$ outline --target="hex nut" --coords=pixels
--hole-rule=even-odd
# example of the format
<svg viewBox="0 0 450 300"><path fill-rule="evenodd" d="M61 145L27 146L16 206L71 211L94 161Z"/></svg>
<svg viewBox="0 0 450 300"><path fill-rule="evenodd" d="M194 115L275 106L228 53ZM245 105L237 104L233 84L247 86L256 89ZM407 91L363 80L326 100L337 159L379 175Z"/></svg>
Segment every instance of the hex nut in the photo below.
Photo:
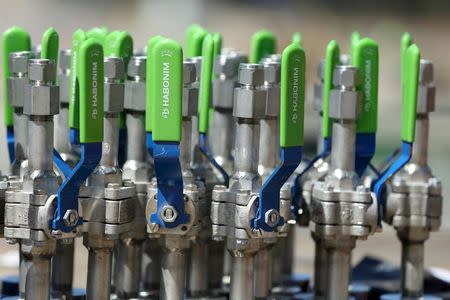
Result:
<svg viewBox="0 0 450 300"><path fill-rule="evenodd" d="M25 87L28 82L28 78L24 77L11 77L7 79L7 83L8 89L7 88L8 97L8 101L12 107L23 107L24 105L24 93Z"/></svg>
<svg viewBox="0 0 450 300"><path fill-rule="evenodd" d="M253 89L235 88L234 98L233 105L233 116L240 118L263 118L265 115L267 92L266 90L258 89Z"/></svg>
<svg viewBox="0 0 450 300"><path fill-rule="evenodd" d="M193 83L196 81L197 75L196 65L194 62L190 61L184 61L183 64L183 83L184 85L188 85Z"/></svg>
<svg viewBox="0 0 450 300"><path fill-rule="evenodd" d="M160 216L163 221L169 223L173 223L176 219L178 217L178 213L174 207L170 205L164 205L161 209L161 211Z"/></svg>
<svg viewBox="0 0 450 300"><path fill-rule="evenodd" d="M323 85L318 83L315 83L314 85L314 89L313 106L314 110L318 112L322 112L323 110Z"/></svg>
<svg viewBox="0 0 450 300"><path fill-rule="evenodd" d="M140 111L145 111L146 107L146 83L141 81L137 82L138 81L125 81L124 100L124 108L129 110Z"/></svg>
<svg viewBox="0 0 450 300"><path fill-rule="evenodd" d="M114 80L120 80L124 78L124 64L121 58L115 57L107 57L105 58L104 59L104 74L105 78L111 79Z"/></svg>
<svg viewBox="0 0 450 300"><path fill-rule="evenodd" d="M358 68L350 66L342 66L338 65L335 69L333 73L333 82L334 86L355 87L359 82L359 72Z"/></svg>
<svg viewBox="0 0 450 300"><path fill-rule="evenodd" d="M265 214L265 223L271 227L272 227L276 226L279 222L280 218L280 216L277 210L273 209L269 209Z"/></svg>
<svg viewBox="0 0 450 300"><path fill-rule="evenodd" d="M226 55L219 55L216 59L214 63L214 72L218 77L227 78L234 78L237 76L239 68L239 64L242 62L242 58L234 53L233 52Z"/></svg>
<svg viewBox="0 0 450 300"><path fill-rule="evenodd" d="M235 80L231 79L223 79L215 78L212 83L213 86L212 91L213 95L212 100L212 106L215 108L232 109L233 105L233 97L235 85Z"/></svg>
<svg viewBox="0 0 450 300"><path fill-rule="evenodd" d="M435 111L435 86L431 85L419 85L418 89L417 106L417 113L419 114L423 114Z"/></svg>
<svg viewBox="0 0 450 300"><path fill-rule="evenodd" d="M25 86L24 99L28 99L24 102L24 106L23 110L24 114L29 115L40 115L42 116L55 115L59 113L59 86L44 86L46 85L37 86L26 84Z"/></svg>
<svg viewBox="0 0 450 300"><path fill-rule="evenodd" d="M255 86L260 86L264 84L264 66L260 64L245 64L241 63L239 67L239 69L238 82L241 84Z"/></svg>
<svg viewBox="0 0 450 300"><path fill-rule="evenodd" d="M69 49L62 49L60 52L59 60L60 62L60 68L63 70L70 70L70 66L71 50Z"/></svg>
<svg viewBox="0 0 450 300"><path fill-rule="evenodd" d="M69 103L70 87L70 76L69 76L65 74L59 74L58 77L58 84L60 88L60 103L64 103L68 104Z"/></svg>
<svg viewBox="0 0 450 300"><path fill-rule="evenodd" d="M56 75L56 68L54 60L42 59L30 59L28 62L28 73L30 81L38 81L47 83L55 81Z"/></svg>
<svg viewBox="0 0 450 300"><path fill-rule="evenodd" d="M267 91L266 103L265 108L265 115L268 116L275 117L279 116L281 90L280 92L280 86L276 85L268 88Z"/></svg>
<svg viewBox="0 0 450 300"><path fill-rule="evenodd" d="M146 65L147 61L146 56L132 56L129 61L127 67L127 75L130 77L138 77L142 79L142 81L144 81L146 77Z"/></svg>
<svg viewBox="0 0 450 300"><path fill-rule="evenodd" d="M9 54L9 66L11 74L26 73L24 74L28 73L28 61L33 58L33 52L27 51L22 51L18 52L13 52Z"/></svg>
<svg viewBox="0 0 450 300"><path fill-rule="evenodd" d="M123 111L124 105L124 88L125 88L123 83L113 83L105 82L104 85L104 111L106 112L115 113Z"/></svg>
<svg viewBox="0 0 450 300"><path fill-rule="evenodd" d="M342 120L356 120L358 117L361 109L359 103L360 93L355 91L339 90L334 89L330 91L329 108L329 117L333 119Z"/></svg>
<svg viewBox="0 0 450 300"><path fill-rule="evenodd" d="M66 211L63 218L65 225L69 227L74 226L78 223L79 217L79 216L76 210L70 209Z"/></svg>
<svg viewBox="0 0 450 300"><path fill-rule="evenodd" d="M272 61L264 63L264 72L265 82L269 83L270 84L279 84L281 80L281 64L277 62L273 62Z"/></svg>
<svg viewBox="0 0 450 300"><path fill-rule="evenodd" d="M188 88L183 88L183 93L182 112L182 116L185 117L195 116L197 114L198 110L198 100L199 92L198 88L194 87L190 87Z"/></svg>

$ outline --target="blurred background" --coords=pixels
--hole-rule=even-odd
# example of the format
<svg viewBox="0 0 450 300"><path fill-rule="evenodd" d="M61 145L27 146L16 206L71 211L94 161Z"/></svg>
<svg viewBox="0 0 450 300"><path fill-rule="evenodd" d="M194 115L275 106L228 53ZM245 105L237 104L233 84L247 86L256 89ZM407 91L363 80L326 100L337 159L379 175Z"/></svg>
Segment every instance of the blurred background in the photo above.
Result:
<svg viewBox="0 0 450 300"><path fill-rule="evenodd" d="M313 84L317 79L316 71L318 62L324 55L326 45L330 39L336 39L340 45L342 54L348 52L349 40L352 31L357 30L364 36L377 40L380 46L379 101L377 155L376 162L380 162L400 144L400 112L401 104L400 81L400 38L405 31L409 31L422 51L422 57L434 61L436 92L436 111L431 116L429 162L435 174L443 180L444 213L441 232L431 234L426 253L426 266L438 266L450 269L450 258L438 254L450 247L450 208L448 204L450 175L450 81L450 38L448 34L450 27L450 1L443 0L349 1L322 0L306 1L284 0L223 1L191 0L166 0L162 1L128 0L124 1L106 0L45 0L35 1L16 0L2 2L0 13L0 32L13 25L21 26L30 32L33 44L38 44L44 31L51 25L60 33L60 48L69 48L73 31L79 28L88 29L95 26L106 26L111 30L119 29L129 31L134 39L135 48L142 48L151 36L158 34L173 38L183 43L185 27L196 22L211 31L220 31L224 38L223 46L249 51L251 34L260 29L265 28L273 31L278 39L279 53L289 42L293 32L301 32L307 58L305 131L307 139L307 149L313 152L318 128L318 120L312 109ZM354 261L368 253L383 257L395 263L399 263L400 248L394 232L386 225L383 233L370 237L368 242L359 243L355 252ZM298 242L296 268L302 271L311 271L313 250L307 229L297 231ZM16 251L0 242L0 273L15 273ZM7 159L4 127L0 127L0 168L3 172L7 171ZM77 286L83 286L85 272L79 277ZM3 105L0 105L0 124L3 124ZM85 260L81 258L79 267L85 270ZM84 248L80 245L77 255L84 255Z"/></svg>

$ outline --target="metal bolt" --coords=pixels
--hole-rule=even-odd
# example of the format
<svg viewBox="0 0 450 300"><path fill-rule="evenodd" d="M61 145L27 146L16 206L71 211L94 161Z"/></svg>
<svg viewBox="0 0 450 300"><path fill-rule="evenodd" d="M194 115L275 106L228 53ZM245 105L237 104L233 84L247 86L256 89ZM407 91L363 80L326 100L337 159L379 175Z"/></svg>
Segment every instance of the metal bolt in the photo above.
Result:
<svg viewBox="0 0 450 300"><path fill-rule="evenodd" d="M164 222L170 223L174 222L178 215L178 214L176 210L173 206L169 205L166 205L162 207L161 213L161 217Z"/></svg>
<svg viewBox="0 0 450 300"><path fill-rule="evenodd" d="M77 223L79 218L78 213L76 210L70 209L65 212L63 219L66 226L75 226Z"/></svg>
<svg viewBox="0 0 450 300"><path fill-rule="evenodd" d="M272 227L276 226L279 222L280 218L280 216L277 210L273 209L269 209L265 214L265 223L271 227Z"/></svg>
<svg viewBox="0 0 450 300"><path fill-rule="evenodd" d="M107 187L109 188L116 189L117 189L121 186L117 183L108 183Z"/></svg>

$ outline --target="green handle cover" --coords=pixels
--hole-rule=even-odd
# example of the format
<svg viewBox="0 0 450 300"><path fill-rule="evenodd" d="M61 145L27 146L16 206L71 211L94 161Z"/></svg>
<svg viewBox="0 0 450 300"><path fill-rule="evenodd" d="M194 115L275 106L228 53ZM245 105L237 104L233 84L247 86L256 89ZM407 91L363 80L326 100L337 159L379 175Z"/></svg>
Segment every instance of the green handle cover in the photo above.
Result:
<svg viewBox="0 0 450 300"><path fill-rule="evenodd" d="M329 97L330 91L333 87L333 73L336 65L338 65L340 61L340 49L338 44L336 40L331 40L328 44L326 51L325 60L326 61L325 66L323 98L322 134L324 138L330 138L330 131L329 108Z"/></svg>
<svg viewBox="0 0 450 300"><path fill-rule="evenodd" d="M183 73L183 54L181 46L175 41L170 39L164 39L155 45L152 51L150 59L152 63L151 66L154 76L152 79L155 88L154 92L155 96L153 103L152 119L153 127L153 141L178 142L181 140L181 123L182 101Z"/></svg>
<svg viewBox="0 0 450 300"><path fill-rule="evenodd" d="M44 59L50 59L54 60L56 66L58 65L59 43L59 36L55 29L51 27L43 34L42 42L41 47L41 58ZM55 76L54 81L56 81L56 73L55 71Z"/></svg>
<svg viewBox="0 0 450 300"><path fill-rule="evenodd" d="M359 83L356 89L361 92L362 96L361 103L361 114L357 121L357 133L375 133L377 129L377 117L378 95L378 67L379 55L377 42L368 38L361 39L355 46L352 53L352 64L359 69Z"/></svg>
<svg viewBox="0 0 450 300"><path fill-rule="evenodd" d="M70 88L69 111L69 124L70 128L79 128L79 83L77 74L78 70L77 66L78 62L78 55L79 49L82 43L87 39L86 35L84 31L80 29L76 30L72 37L71 52L70 71Z"/></svg>
<svg viewBox="0 0 450 300"><path fill-rule="evenodd" d="M98 42L103 43L105 39L108 34L108 30L107 27L103 26L104 27L94 27L92 28L88 31L86 33L87 38L93 38L97 40Z"/></svg>
<svg viewBox="0 0 450 300"><path fill-rule="evenodd" d="M353 31L350 38L350 49L349 49L352 60L353 62L353 59L355 48L358 44L361 39L361 36L359 32L357 31Z"/></svg>
<svg viewBox="0 0 450 300"><path fill-rule="evenodd" d="M407 74L405 69L406 61L406 55L408 47L412 45L413 43L413 39L411 35L407 32L405 32L402 37L401 40L401 85L404 86L405 84L405 74Z"/></svg>
<svg viewBox="0 0 450 300"><path fill-rule="evenodd" d="M31 47L31 39L29 33L22 28L14 26L6 30L3 34L3 66L3 89L4 111L4 115L5 127L13 126L13 109L10 105L8 99L7 84L7 80L10 76L9 61L9 55L11 52L24 51L30 51Z"/></svg>
<svg viewBox="0 0 450 300"><path fill-rule="evenodd" d="M405 59L405 84L403 89L402 112L402 125L401 136L402 140L411 143L414 141L415 131L416 109L417 103L418 85L420 61L420 51L416 44L413 44L407 48Z"/></svg>
<svg viewBox="0 0 450 300"><path fill-rule="evenodd" d="M218 32L216 32L212 34L212 37L214 45L214 55L216 56L221 54L222 44L223 38L221 34Z"/></svg>
<svg viewBox="0 0 450 300"><path fill-rule="evenodd" d="M199 123L198 128L200 133L205 133L208 131L209 119L209 111L211 95L211 84L213 67L214 55L214 44L213 39L211 34L208 34L205 38L203 44L202 55L201 74L199 90Z"/></svg>
<svg viewBox="0 0 450 300"><path fill-rule="evenodd" d="M301 48L302 46L302 37L301 33L297 32L295 32L292 36L292 43L297 43Z"/></svg>
<svg viewBox="0 0 450 300"><path fill-rule="evenodd" d="M109 56L118 57L122 58L126 67L130 58L133 54L133 40L131 36L128 32L124 31L113 31L107 35L104 41L104 53L105 57Z"/></svg>
<svg viewBox="0 0 450 300"><path fill-rule="evenodd" d="M192 24L186 28L185 33L185 56L188 57L188 52L191 52L191 50L192 44L191 46L192 40L192 36L193 36L195 32L204 30L202 26L198 24Z"/></svg>
<svg viewBox="0 0 450 300"><path fill-rule="evenodd" d="M286 147L304 146L304 111L305 89L305 53L302 47L298 43L294 42L285 48L282 54L281 65L281 87L280 110L280 147Z"/></svg>
<svg viewBox="0 0 450 300"><path fill-rule="evenodd" d="M186 35L187 40L186 41L186 57L189 58L199 56L203 55L202 54L202 49L203 41L206 36L208 33L205 29L199 26L200 27L193 27Z"/></svg>
<svg viewBox="0 0 450 300"><path fill-rule="evenodd" d="M146 74L146 112L145 116L146 118L145 122L146 132L152 132L152 119L153 103L155 98L154 94L155 90L154 86L155 82L149 78L155 78L152 67L153 63L151 62L153 49L154 49L156 45L164 39L162 36L157 35L153 37L148 41L147 46Z"/></svg>
<svg viewBox="0 0 450 300"><path fill-rule="evenodd" d="M266 30L261 30L255 33L254 33L252 37L250 57L251 57L250 62L253 63L258 63L263 58L268 55L274 54L276 51L276 38L274 34L270 31Z"/></svg>
<svg viewBox="0 0 450 300"><path fill-rule="evenodd" d="M101 142L103 139L104 89L104 69L103 65L104 61L103 50L102 44L92 37L82 43L78 51L79 59L77 66L77 71L79 80L80 102L80 143L86 143Z"/></svg>

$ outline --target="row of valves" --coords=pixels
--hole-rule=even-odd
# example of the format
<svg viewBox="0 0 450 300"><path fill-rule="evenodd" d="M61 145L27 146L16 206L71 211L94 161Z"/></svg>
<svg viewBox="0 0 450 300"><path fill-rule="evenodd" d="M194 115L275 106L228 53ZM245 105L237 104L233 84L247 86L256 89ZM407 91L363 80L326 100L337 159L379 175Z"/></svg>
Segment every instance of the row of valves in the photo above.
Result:
<svg viewBox="0 0 450 300"><path fill-rule="evenodd" d="M376 143L378 92L378 43L353 33L348 55L341 55L338 42L331 40L318 67L319 83L315 85L313 105L321 121L322 134L318 136L318 154L311 160L302 159L304 141L305 55L300 34L294 34L292 42L278 55L275 35L264 29L253 34L250 58L243 52L222 48L221 33L210 33L198 24L187 28L184 49L174 40L161 36L151 37L144 50L133 50L133 38L125 31L108 31L105 27L74 31L70 50L59 50L59 35L52 27L44 33L41 46L32 51L29 33L18 27L9 28L3 36L5 118L11 170L0 183L0 225L6 241L20 246L19 299L73 299L74 240L80 236L89 252L86 290L83 299L260 299L349 299L351 253L357 242L380 230L382 220L394 226L402 243L402 297L423 297L423 246L430 232L439 229L442 206L441 183L432 174L427 162L429 112L434 110L433 64L420 58L420 51L408 33L402 37L402 114L401 147L379 169L372 164ZM309 226L316 246L313 294L287 293L284 284L292 274L293 232L296 223Z"/></svg>

